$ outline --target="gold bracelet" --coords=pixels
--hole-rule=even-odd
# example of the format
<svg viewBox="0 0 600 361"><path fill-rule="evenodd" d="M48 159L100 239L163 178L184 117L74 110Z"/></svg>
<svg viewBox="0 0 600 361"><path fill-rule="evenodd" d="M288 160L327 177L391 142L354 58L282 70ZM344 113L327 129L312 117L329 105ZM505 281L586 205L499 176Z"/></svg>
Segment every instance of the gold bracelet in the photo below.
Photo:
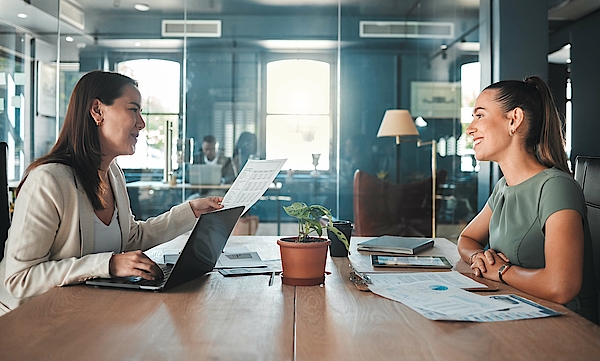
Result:
<svg viewBox="0 0 600 361"><path fill-rule="evenodd" d="M469 263L469 265L472 265L473 264L473 260L472 260L474 256L480 253L484 253L486 251L482 249L481 249L479 250L478 250L471 254L468 259Z"/></svg>
<svg viewBox="0 0 600 361"><path fill-rule="evenodd" d="M508 270L508 269L513 265L509 262L504 264L499 268L498 273L499 280L501 281L501 282L506 284L507 283L503 280L503 276Z"/></svg>

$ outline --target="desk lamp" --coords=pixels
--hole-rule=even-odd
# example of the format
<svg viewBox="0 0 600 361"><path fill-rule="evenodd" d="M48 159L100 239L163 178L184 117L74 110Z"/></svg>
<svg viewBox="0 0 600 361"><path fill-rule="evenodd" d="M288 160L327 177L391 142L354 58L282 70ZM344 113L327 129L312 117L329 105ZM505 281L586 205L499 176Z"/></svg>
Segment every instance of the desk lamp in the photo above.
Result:
<svg viewBox="0 0 600 361"><path fill-rule="evenodd" d="M412 136L418 136L419 134L411 115L408 110L391 109L393 110L386 110L378 132L377 137L395 136L396 140L396 177L398 184L400 181L399 173L400 149L400 143L401 137ZM436 175L436 151L437 145L435 140L424 142L417 138L417 146L419 147L427 145L431 145L432 149L431 167L432 171L432 214L431 218L432 226L432 237L436 236Z"/></svg>
<svg viewBox="0 0 600 361"><path fill-rule="evenodd" d="M378 132L377 137L383 137L392 136L396 138L396 182L400 184L400 145L401 137L412 136L417 136L419 135L412 118L408 110L395 110L386 110Z"/></svg>

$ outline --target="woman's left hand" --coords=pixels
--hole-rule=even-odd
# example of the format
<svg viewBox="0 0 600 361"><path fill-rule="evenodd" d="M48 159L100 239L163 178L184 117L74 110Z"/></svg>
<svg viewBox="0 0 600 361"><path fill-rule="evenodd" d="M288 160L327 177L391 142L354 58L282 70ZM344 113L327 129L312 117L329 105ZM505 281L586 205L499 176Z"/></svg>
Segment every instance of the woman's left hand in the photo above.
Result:
<svg viewBox="0 0 600 361"><path fill-rule="evenodd" d="M508 258L502 253L497 253L493 250L490 249L475 256L471 268L475 276L483 277L489 279L498 281L498 271L501 266L505 263L509 262Z"/></svg>
<svg viewBox="0 0 600 361"><path fill-rule="evenodd" d="M192 209L196 217L198 217L202 214L223 208L223 205L220 203L223 201L223 197L214 196L210 197L202 198L195 199L189 202L190 206Z"/></svg>

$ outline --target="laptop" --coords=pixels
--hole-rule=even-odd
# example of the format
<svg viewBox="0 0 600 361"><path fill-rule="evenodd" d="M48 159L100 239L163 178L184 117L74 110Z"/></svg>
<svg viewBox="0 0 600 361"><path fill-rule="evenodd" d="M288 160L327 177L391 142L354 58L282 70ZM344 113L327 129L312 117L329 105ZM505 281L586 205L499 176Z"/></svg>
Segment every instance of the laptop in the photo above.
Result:
<svg viewBox="0 0 600 361"><path fill-rule="evenodd" d="M192 231L175 264L158 265L163 269L164 276L163 280L146 280L140 277L126 277L98 278L87 280L85 284L94 286L159 291L167 290L199 277L213 270L225 246L227 241L244 209L243 205L203 214L199 217Z"/></svg>
<svg viewBox="0 0 600 361"><path fill-rule="evenodd" d="M195 185L219 185L221 182L222 169L222 165L214 164L189 164L189 180L190 184Z"/></svg>

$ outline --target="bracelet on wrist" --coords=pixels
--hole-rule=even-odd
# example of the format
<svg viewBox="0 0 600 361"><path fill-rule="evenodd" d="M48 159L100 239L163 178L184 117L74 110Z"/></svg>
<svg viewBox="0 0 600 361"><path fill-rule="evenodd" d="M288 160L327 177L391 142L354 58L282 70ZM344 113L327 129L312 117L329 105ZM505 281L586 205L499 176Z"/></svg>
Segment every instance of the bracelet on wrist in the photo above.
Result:
<svg viewBox="0 0 600 361"><path fill-rule="evenodd" d="M499 279L501 282L506 284L507 283L503 280L503 276L508 270L512 265L510 262L502 265L498 270L498 275Z"/></svg>

